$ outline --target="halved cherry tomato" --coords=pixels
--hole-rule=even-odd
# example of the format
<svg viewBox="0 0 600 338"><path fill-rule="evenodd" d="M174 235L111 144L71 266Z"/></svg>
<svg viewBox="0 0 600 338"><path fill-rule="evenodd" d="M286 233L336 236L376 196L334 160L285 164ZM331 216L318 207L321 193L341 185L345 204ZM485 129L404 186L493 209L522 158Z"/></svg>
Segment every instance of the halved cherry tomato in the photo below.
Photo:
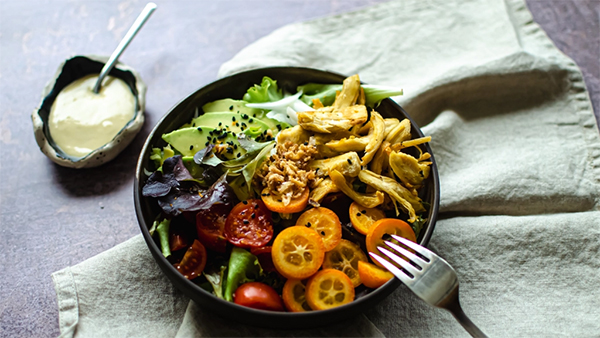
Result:
<svg viewBox="0 0 600 338"><path fill-rule="evenodd" d="M309 194L309 189L305 188L304 192L299 197L292 199L288 205L284 204L281 199L269 193L268 189L264 189L261 194L261 198L269 210L280 213L285 213L289 214L299 212L305 209L308 204Z"/></svg>
<svg viewBox="0 0 600 338"><path fill-rule="evenodd" d="M225 224L224 233L227 240L233 245L244 248L259 247L266 245L271 239L273 235L273 230L271 212L267 209L262 201L257 199L239 202L232 210L227 217Z"/></svg>
<svg viewBox="0 0 600 338"><path fill-rule="evenodd" d="M193 244L189 247L184 256L179 264L175 264L175 268L183 275L188 279L193 279L197 277L201 274L204 269L206 265L207 257L207 253L205 247L198 240L194 240Z"/></svg>
<svg viewBox="0 0 600 338"><path fill-rule="evenodd" d="M271 254L272 250L272 246L265 246L263 247L254 247L250 248L251 254L256 255L258 259L262 269L267 272L276 271L272 258Z"/></svg>
<svg viewBox="0 0 600 338"><path fill-rule="evenodd" d="M306 300L305 294L306 284L307 280L293 279L288 279L284 285L282 293L282 298L285 306L288 311L293 312L304 312L312 310L308 304Z"/></svg>
<svg viewBox="0 0 600 338"><path fill-rule="evenodd" d="M325 247L325 251L329 251L335 248L342 238L342 232L341 223L337 215L332 210L322 207L314 208L303 212L296 223L299 226L304 226L317 232L323 240L323 243Z"/></svg>
<svg viewBox="0 0 600 338"><path fill-rule="evenodd" d="M266 284L258 282L249 282L251 283L246 283L238 287L234 293L234 302L239 305L257 309L273 311L284 311L283 301L273 288Z"/></svg>
<svg viewBox="0 0 600 338"><path fill-rule="evenodd" d="M360 233L364 235L368 233L369 228L377 221L381 219L385 218L385 214L382 210L375 208L367 208L355 202L350 205L349 212L350 220L354 228Z"/></svg>
<svg viewBox="0 0 600 338"><path fill-rule="evenodd" d="M335 269L343 272L349 277L355 288L361 284L361 279L358 272L358 265L361 261L366 262L368 261L366 254L362 251L360 247L354 243L344 239L343 238L333 250L326 252L323 264L323 269Z"/></svg>
<svg viewBox="0 0 600 338"><path fill-rule="evenodd" d="M315 310L324 310L339 306L352 302L355 296L355 291L352 282L348 276L342 272L334 269L325 269L320 271L310 278L306 287L306 298L310 307Z"/></svg>
<svg viewBox="0 0 600 338"><path fill-rule="evenodd" d="M274 241L272 249L272 256L273 262L278 272L286 278L303 279L308 278L318 271L323 262L325 252L323 242L320 236L314 231L304 227L298 226L293 226L285 229L277 235Z"/></svg>
<svg viewBox="0 0 600 338"><path fill-rule="evenodd" d="M172 232L170 235L170 239L169 244L171 251L177 251L186 248L189 244L186 238L181 234Z"/></svg>
<svg viewBox="0 0 600 338"><path fill-rule="evenodd" d="M384 257L377 248L377 246L385 247L384 240L384 236L387 234L394 234L405 238L416 243L416 236L409 224L401 220L393 218L384 218L374 223L369 230L366 237L366 244L368 252L372 252ZM379 262L375 261L376 265L383 267ZM395 242L391 238L390 241Z"/></svg>
<svg viewBox="0 0 600 338"><path fill-rule="evenodd" d="M360 278L362 282L366 287L375 289L381 286L394 277L394 275L390 272L373 264L367 262L359 261L358 264L358 271Z"/></svg>
<svg viewBox="0 0 600 338"><path fill-rule="evenodd" d="M226 250L227 241L224 235L224 227L227 216L231 210L231 206L228 204L216 204L216 203L207 209L198 211L196 215L196 228L199 240L209 249L218 252L224 253Z"/></svg>

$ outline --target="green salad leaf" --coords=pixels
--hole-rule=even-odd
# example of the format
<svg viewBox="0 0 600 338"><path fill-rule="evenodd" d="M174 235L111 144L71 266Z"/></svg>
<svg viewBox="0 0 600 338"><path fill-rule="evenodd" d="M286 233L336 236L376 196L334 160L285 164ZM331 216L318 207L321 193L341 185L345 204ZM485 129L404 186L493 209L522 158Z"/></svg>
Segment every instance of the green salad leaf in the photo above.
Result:
<svg viewBox="0 0 600 338"><path fill-rule="evenodd" d="M216 260L213 264L207 265L203 272L203 274L212 287L214 295L219 298L224 299L223 293L224 289L225 280L225 272L227 268L227 262L223 260Z"/></svg>
<svg viewBox="0 0 600 338"><path fill-rule="evenodd" d="M156 232L158 233L162 252L165 257L169 257L171 254L169 243L169 234L170 222L172 222L168 219L162 219L164 220L160 221L156 228Z"/></svg>
<svg viewBox="0 0 600 338"><path fill-rule="evenodd" d="M262 275L263 271L257 257L246 250L236 247L235 246L232 250L227 271L227 277L224 298L228 301L233 301L233 294L240 284L254 281Z"/></svg>
<svg viewBox="0 0 600 338"><path fill-rule="evenodd" d="M324 106L329 106L334 103L336 96L336 92L341 91L344 85L339 84L325 84L309 83L309 84L298 86L297 91L301 91L305 93L300 99L312 107L312 100L318 98ZM403 95L403 89L384 86L363 84L362 87L364 89L366 101L366 105L372 107L376 107L381 100L393 96Z"/></svg>
<svg viewBox="0 0 600 338"><path fill-rule="evenodd" d="M152 148L152 153L150 157L151 160L153 160L156 166L160 171L165 160L175 155L174 150L170 147L172 146L168 145L162 148Z"/></svg>
<svg viewBox="0 0 600 338"><path fill-rule="evenodd" d="M260 85L255 84L254 86L248 89L247 93L243 96L243 100L249 103L271 102L281 100L283 96L282 90L278 88L276 81L266 76L264 76Z"/></svg>

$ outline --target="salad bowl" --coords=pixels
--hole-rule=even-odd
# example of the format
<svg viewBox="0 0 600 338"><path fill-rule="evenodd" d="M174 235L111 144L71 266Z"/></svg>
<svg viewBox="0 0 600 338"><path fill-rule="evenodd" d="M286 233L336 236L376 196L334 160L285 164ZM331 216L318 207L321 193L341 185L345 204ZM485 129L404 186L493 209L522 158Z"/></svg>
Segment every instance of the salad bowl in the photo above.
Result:
<svg viewBox="0 0 600 338"><path fill-rule="evenodd" d="M249 88L255 84L260 83L265 75L277 81L279 87L288 92L295 93L297 86L309 83L340 84L347 76L327 71L297 67L271 67L242 72L220 79L197 90L175 105L155 126L146 141L138 159L134 184L134 200L136 213L141 231L151 253L159 266L165 274L178 289L205 309L226 318L246 324L263 327L292 329L317 327L349 319L375 305L388 296L401 284L395 277L377 289L364 288L357 291L355 300L351 303L327 310L302 312L298 313L266 311L241 306L218 298L192 281L185 278L162 254L160 243L150 233L150 229L161 210L154 199L142 195L142 189L154 166L150 158L153 147L161 147L167 145L161 136L174 130L189 122L203 105L216 100L229 98L241 99ZM429 144L424 144L422 149L432 155L431 160L431 171L420 194L421 199L430 206L424 215L427 219L417 238L419 244L426 246L433 232L437 217L439 201L439 185L437 168ZM412 137L417 138L424 136L419 128L405 111L391 99L384 99L376 109L384 117L406 118L410 120Z"/></svg>

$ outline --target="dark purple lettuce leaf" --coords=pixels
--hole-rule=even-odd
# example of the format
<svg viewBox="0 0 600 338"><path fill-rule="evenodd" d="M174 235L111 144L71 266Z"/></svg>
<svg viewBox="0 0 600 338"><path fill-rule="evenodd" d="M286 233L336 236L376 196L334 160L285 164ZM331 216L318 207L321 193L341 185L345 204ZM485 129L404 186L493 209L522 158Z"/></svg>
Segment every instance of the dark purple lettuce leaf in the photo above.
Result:
<svg viewBox="0 0 600 338"><path fill-rule="evenodd" d="M176 188L180 185L180 181L189 180L193 180L193 178L183 163L181 154L169 158L164 161L162 168L162 173L158 171L153 173L149 178L142 190L142 195L148 197L159 197L166 196L170 192L172 188Z"/></svg>
<svg viewBox="0 0 600 338"><path fill-rule="evenodd" d="M212 205L217 204L223 204L230 209L240 202L239 201L233 189L229 185L226 178L226 174L220 177L208 190L201 201L197 210L204 209L209 209Z"/></svg>
<svg viewBox="0 0 600 338"><path fill-rule="evenodd" d="M172 174L167 175L163 175L163 173L157 171L152 174L148 179L146 184L142 190L142 195L148 197L159 197L167 195L171 190L173 188L179 186L179 182L176 180Z"/></svg>
<svg viewBox="0 0 600 338"><path fill-rule="evenodd" d="M181 155L176 155L165 160L163 164L163 174L171 174L172 172L174 178L178 181L189 180L193 180L193 177L183 163Z"/></svg>
<svg viewBox="0 0 600 338"><path fill-rule="evenodd" d="M205 191L201 189L198 183L194 181L179 181L179 186L174 188L165 196L158 198L158 204L167 215L177 216L186 211L196 211L200 209L201 204Z"/></svg>

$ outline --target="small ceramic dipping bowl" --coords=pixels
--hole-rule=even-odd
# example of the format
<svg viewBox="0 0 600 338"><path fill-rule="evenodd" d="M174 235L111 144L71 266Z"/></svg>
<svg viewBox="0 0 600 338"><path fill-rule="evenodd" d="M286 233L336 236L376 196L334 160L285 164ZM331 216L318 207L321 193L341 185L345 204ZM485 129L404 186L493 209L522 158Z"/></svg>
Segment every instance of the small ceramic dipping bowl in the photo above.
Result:
<svg viewBox="0 0 600 338"><path fill-rule="evenodd" d="M75 56L60 64L55 75L44 88L40 105L32 114L32 119L35 137L41 151L54 162L64 167L79 168L89 168L96 167L112 160L132 141L143 125L144 119L145 99L146 87L137 71L121 63L117 64L108 75L122 79L130 87L135 99L135 111L133 117L117 134L111 141L82 157L69 156L55 144L49 131L48 124L51 107L59 92L76 80L91 74L99 74L102 68L107 61L109 57L90 55L88 56Z"/></svg>

